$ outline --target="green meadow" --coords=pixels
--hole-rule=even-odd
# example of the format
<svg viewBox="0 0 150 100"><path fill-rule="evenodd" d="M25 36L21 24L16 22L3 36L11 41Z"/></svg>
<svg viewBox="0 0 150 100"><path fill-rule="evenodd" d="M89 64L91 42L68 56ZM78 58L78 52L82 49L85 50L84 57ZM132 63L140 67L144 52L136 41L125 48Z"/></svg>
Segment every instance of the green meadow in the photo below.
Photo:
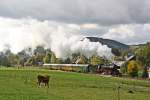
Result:
<svg viewBox="0 0 150 100"><path fill-rule="evenodd" d="M126 79L114 77L105 77L97 75L91 74L75 73L71 72L53 71L46 70L42 69L30 69L4 68L0 68L0 100L119 100L117 99L124 100L150 100L150 81L148 80L140 80ZM49 85L51 86L48 88L43 86L39 87L37 85L37 75L39 75L40 74L47 75L51 76ZM129 93L129 91L131 91L134 93ZM120 89L117 88L120 87Z"/></svg>

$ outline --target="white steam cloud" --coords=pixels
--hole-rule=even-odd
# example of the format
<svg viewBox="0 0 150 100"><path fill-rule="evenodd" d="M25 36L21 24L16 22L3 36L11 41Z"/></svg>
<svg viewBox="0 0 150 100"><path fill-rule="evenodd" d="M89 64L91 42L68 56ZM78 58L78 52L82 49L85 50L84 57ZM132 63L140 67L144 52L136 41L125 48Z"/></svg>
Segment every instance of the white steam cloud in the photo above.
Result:
<svg viewBox="0 0 150 100"><path fill-rule="evenodd" d="M34 48L39 45L43 45L47 48L51 48L52 51L55 52L56 56L59 58L63 58L70 57L72 53L77 53L79 52L83 54L88 57L89 57L96 53L100 56L110 57L112 56L111 49L112 48L109 48L105 45L103 45L97 42L90 42L87 38L83 39L85 36L82 34L80 34L80 30L82 26L83 25L59 23L52 21L39 21L35 19L30 18L20 19L16 19L6 18L0 17L0 51L2 51L4 49L5 45L10 45L12 52L16 53L20 51L25 48L30 47Z"/></svg>

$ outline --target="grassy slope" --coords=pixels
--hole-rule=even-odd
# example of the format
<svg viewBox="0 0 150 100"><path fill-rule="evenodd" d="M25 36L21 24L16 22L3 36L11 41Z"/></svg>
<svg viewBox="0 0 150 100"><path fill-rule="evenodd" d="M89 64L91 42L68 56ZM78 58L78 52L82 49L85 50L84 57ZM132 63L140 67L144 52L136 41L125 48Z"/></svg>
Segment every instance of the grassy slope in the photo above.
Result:
<svg viewBox="0 0 150 100"><path fill-rule="evenodd" d="M120 92L121 96L121 100L150 100L150 94L149 96L150 90L150 82L148 81L143 82L145 81L126 80L115 78L111 78L101 77L97 75L92 75L75 73L65 72L51 71L47 71L41 70L43 71L37 70L26 70L0 69L0 100L117 100L117 91L116 89L120 83L121 88ZM39 88L37 87L36 82L36 76L39 74L49 74L52 78L51 77L50 88L48 89L43 87ZM130 89L135 90L135 94L129 94L128 91Z"/></svg>

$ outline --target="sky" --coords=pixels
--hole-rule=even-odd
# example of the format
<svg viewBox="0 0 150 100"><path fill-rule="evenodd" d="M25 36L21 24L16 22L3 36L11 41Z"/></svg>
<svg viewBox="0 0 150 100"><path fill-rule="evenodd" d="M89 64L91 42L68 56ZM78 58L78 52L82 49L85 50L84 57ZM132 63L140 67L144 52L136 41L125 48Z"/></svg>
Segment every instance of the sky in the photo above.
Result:
<svg viewBox="0 0 150 100"><path fill-rule="evenodd" d="M15 43L14 44L17 48L18 42L20 42L24 45L28 46L30 44L34 45L35 44L43 44L48 45L47 43L51 42L51 39L46 39L49 34L55 34L56 30L59 34L64 34L65 36L70 37L75 35L83 37L90 36L95 36L104 38L113 39L126 44L137 44L141 43L150 42L150 0L0 0L0 40L5 43L1 44L2 45ZM25 36L27 40L23 40ZM54 35L55 39L58 37Z"/></svg>

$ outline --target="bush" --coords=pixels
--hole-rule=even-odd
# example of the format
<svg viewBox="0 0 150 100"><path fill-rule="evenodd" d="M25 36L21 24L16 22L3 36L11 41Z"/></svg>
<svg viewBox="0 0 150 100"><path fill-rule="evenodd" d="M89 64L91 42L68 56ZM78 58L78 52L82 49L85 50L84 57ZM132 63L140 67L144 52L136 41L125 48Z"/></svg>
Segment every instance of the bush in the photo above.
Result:
<svg viewBox="0 0 150 100"><path fill-rule="evenodd" d="M128 64L128 74L132 77L137 77L138 75L138 65L136 61L130 61Z"/></svg>

